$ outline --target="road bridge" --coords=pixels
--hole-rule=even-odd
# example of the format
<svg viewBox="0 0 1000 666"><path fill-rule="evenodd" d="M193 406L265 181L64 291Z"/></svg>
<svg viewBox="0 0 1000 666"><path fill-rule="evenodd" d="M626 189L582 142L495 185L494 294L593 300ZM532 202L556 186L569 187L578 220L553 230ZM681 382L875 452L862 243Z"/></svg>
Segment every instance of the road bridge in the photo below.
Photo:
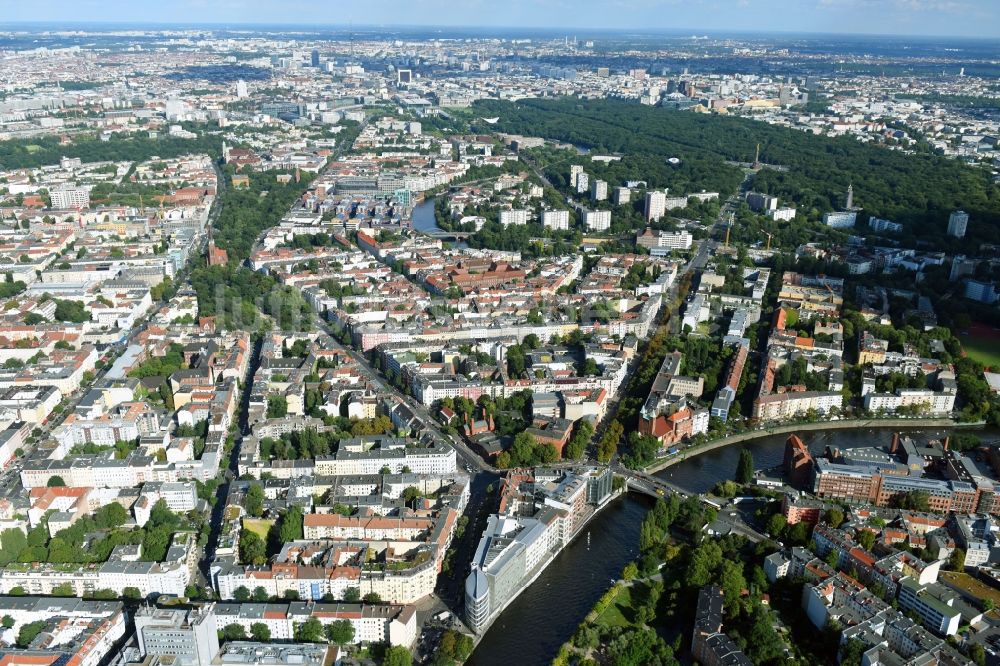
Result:
<svg viewBox="0 0 1000 666"><path fill-rule="evenodd" d="M626 486L629 491L644 494L655 498L668 497L672 494L684 498L695 496L708 505L715 509L725 509L718 512L715 521L723 530L743 536L755 543L767 540L766 536L758 532L748 525L741 517L738 512L729 507L724 507L722 502L713 501L712 497L689 492L663 479L641 472L616 467L615 472L625 477L626 481Z"/></svg>
<svg viewBox="0 0 1000 666"><path fill-rule="evenodd" d="M674 494L684 498L697 494L688 491L663 479L639 471L631 470L621 467L616 467L615 472L625 478L627 487L632 491L642 493L654 497L662 497Z"/></svg>
<svg viewBox="0 0 1000 666"><path fill-rule="evenodd" d="M445 240L464 241L474 234L471 232L447 231L443 230L435 230L431 231L423 231L424 234L430 237L441 240Z"/></svg>

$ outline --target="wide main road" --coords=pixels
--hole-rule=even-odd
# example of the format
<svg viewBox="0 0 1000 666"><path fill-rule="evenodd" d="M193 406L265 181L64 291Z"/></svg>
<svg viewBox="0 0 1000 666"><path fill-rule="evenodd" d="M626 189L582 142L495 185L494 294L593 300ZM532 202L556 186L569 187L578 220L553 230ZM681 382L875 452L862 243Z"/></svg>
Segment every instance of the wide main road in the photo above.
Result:
<svg viewBox="0 0 1000 666"><path fill-rule="evenodd" d="M748 170L745 174L744 178L737 190L725 201L721 207L715 223L712 225L711 230L713 234L718 234L722 240L725 238L726 227L730 225L729 216L735 214L738 203L743 199L753 180L754 173Z"/></svg>
<svg viewBox="0 0 1000 666"><path fill-rule="evenodd" d="M218 545L224 520L224 512L227 505L232 480L236 478L239 458L243 438L249 433L248 414L253 378L260 364L260 356L263 340L256 340L254 344L243 382L238 417L238 428L234 442L225 461L225 470L220 470L222 477L221 483L217 486L215 501L211 509L209 538L200 561L200 570L204 578L204 585L210 586L211 577L210 570Z"/></svg>
<svg viewBox="0 0 1000 666"><path fill-rule="evenodd" d="M406 404L423 423L427 429L435 433L443 440L451 444L456 450L460 465L478 471L497 471L484 461L481 456L468 447L457 435L447 435L441 431L435 418L425 406L414 399L405 395L386 381L378 371L371 367L368 360L364 355L350 347L343 345L338 341L334 331L328 322L317 314L315 320L317 326L327 334L341 350L352 358L370 383L378 387L381 392L395 397Z"/></svg>

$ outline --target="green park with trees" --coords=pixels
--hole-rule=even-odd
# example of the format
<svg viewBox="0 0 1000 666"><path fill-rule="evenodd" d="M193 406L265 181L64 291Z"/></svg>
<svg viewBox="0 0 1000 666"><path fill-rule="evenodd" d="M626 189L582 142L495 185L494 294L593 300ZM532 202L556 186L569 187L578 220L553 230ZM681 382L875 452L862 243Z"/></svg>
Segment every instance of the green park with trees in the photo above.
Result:
<svg viewBox="0 0 1000 666"><path fill-rule="evenodd" d="M35 137L29 142L22 140L0 141L0 169L36 168L51 164L58 164L62 157L79 158L84 162L117 161L141 162L154 157L169 158L190 154L202 153L217 155L221 154L222 133L201 132L196 139L174 137L166 134L156 138L139 135L127 137L118 137L113 141L102 141L94 134L77 134L69 144L63 145L58 136Z"/></svg>
<svg viewBox="0 0 1000 666"><path fill-rule="evenodd" d="M479 117L500 117L496 126L477 120L472 125L473 131L497 131L543 137L586 147L593 153L627 154L631 160L679 158L678 175L670 174L671 191L720 191L724 197L735 190L743 175L738 168L725 162L752 162L759 143L762 163L780 165L784 170L762 169L753 180L755 189L795 203L813 221L825 212L840 209L848 186L853 184L856 204L873 216L894 220L904 225L903 242L932 238L945 250L971 249L1000 237L1000 190L987 169L928 153L911 154L858 141L851 137L827 137L738 117L675 112L614 100L584 100L576 98L528 99L515 102L481 100L473 107ZM978 222L963 240L948 238L944 232L949 213L961 208ZM630 163L611 167L629 174ZM654 177L667 183L667 176L653 170Z"/></svg>

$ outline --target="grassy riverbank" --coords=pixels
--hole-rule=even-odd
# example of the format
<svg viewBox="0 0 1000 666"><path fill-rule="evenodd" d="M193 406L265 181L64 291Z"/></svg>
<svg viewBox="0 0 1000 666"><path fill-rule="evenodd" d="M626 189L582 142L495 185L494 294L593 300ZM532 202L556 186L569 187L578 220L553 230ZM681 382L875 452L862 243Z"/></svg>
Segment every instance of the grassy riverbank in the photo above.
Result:
<svg viewBox="0 0 1000 666"><path fill-rule="evenodd" d="M619 580L612 584L584 619L569 642L563 645L552 663L559 666L658 664L665 666L678 666L690 651L690 637L699 591L707 584L718 584L726 597L726 631L756 664L764 666L829 662L830 654L808 653L789 642L781 620L768 605L767 595L774 592L762 569L763 558L776 547L771 543L754 544L738 534L714 539L703 539L704 525L715 518L715 513L694 496L681 501L677 495L657 501L646 517L640 530L638 559L626 565Z"/></svg>

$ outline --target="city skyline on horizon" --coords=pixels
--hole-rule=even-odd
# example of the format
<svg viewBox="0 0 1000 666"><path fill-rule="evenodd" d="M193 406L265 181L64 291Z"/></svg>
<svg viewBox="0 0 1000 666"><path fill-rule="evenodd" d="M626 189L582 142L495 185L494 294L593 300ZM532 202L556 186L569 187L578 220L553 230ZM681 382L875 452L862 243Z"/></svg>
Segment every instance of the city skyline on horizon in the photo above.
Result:
<svg viewBox="0 0 1000 666"><path fill-rule="evenodd" d="M40 0L32 5L0 8L0 21L22 24L60 24L267 26L364 27L389 28L508 29L610 32L640 30L651 34L678 32L749 34L833 34L877 36L952 37L990 39L1000 35L1000 5L987 0L806 0L790 3L785 0L706 0L686 5L677 0L613 0L609 3L588 2L571 4L562 0L511 0L499 17L483 2L476 0L457 8L441 0L431 0L412 5L399 0L375 0L362 7L341 7L336 20L307 23L301 17L310 15L311 3L297 0L277 6L266 0L224 0L215 4L202 0L180 0L152 8L118 0L96 1ZM775 13L781 13L781 24L774 24Z"/></svg>

